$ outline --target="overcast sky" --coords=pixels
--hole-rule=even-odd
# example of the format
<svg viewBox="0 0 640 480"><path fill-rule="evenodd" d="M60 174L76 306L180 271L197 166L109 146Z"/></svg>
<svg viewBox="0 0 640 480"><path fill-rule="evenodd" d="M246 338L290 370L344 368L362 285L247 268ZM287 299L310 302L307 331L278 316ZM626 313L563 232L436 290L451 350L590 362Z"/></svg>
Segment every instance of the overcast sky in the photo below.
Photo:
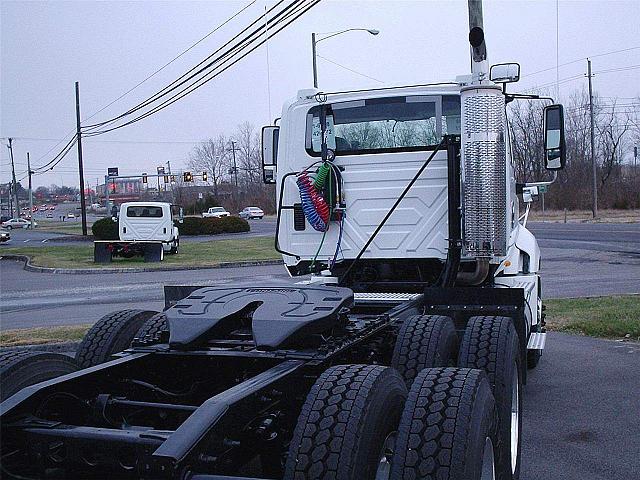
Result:
<svg viewBox="0 0 640 480"><path fill-rule="evenodd" d="M351 32L320 43L318 54L376 80L361 76L318 58L320 89L337 89L448 80L469 72L467 1L347 1L325 0L269 42L270 99L267 92L267 53L263 46L234 67L169 108L134 125L83 142L86 180L93 185L105 175L107 166L119 166L122 175L149 172L169 160L174 171L182 169L195 142L222 133L231 134L238 124L247 120L259 128L279 115L283 101L300 89L312 86L310 32L328 32L357 27L375 28L382 32L376 37L363 32ZM13 137L17 173L25 172L27 150L35 167L46 163L58 151L46 152L75 128L74 81L80 81L82 119L93 114L180 53L251 1L95 2L21 2L1 0L0 95L0 137ZM640 68L604 73L598 72L640 64L640 49L607 53L639 46L640 0L559 1L559 64L593 56L594 88L600 95L627 100L640 95ZM522 91L537 85L551 85L556 79L556 1L484 1L484 24L490 63L519 61L524 79L511 90ZM271 6L275 0L261 0L147 82L90 120L100 121L125 111L192 67ZM49 173L34 177L35 185L78 184L76 150ZM586 60L560 67L560 81L586 72ZM586 78L581 77L560 83L561 97L586 86ZM5 138L0 152L1 182L11 178Z"/></svg>

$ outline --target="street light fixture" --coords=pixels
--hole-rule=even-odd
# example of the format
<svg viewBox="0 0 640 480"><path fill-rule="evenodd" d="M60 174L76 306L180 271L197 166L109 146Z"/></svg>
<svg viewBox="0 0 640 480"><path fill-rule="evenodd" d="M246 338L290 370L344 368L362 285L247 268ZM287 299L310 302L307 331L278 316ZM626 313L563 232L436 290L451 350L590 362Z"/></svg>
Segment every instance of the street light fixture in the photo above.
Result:
<svg viewBox="0 0 640 480"><path fill-rule="evenodd" d="M367 32L372 35L377 35L381 32L377 29L357 28L350 28L341 31L327 34L324 34L325 36L319 39L316 39L316 35L323 35L321 34L312 33L312 45L313 67L313 73L314 87L318 88L317 74L316 47L317 43L326 40L330 38L347 32L354 31L363 31Z"/></svg>

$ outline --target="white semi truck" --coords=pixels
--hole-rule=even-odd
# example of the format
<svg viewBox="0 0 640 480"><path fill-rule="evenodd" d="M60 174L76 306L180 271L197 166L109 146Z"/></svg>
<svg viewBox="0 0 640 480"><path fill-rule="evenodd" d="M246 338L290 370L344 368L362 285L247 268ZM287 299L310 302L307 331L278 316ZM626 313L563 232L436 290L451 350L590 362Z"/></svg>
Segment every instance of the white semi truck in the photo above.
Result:
<svg viewBox="0 0 640 480"><path fill-rule="evenodd" d="M0 354L2 453L2 473L25 478L125 478L203 480L253 479L334 480L514 480L520 478L523 390L528 368L537 365L545 340L538 243L526 227L528 207L541 183L517 184L512 163L506 104L526 96L506 92L506 84L518 80L517 64L487 66L480 3L472 0L469 4L472 73L447 83L338 92L303 90L283 107L280 125L263 129L264 181L276 184L278 215L275 245L294 281L274 283L254 281L216 286L165 286L165 311L125 310L105 315L87 332L73 362L62 354L26 352ZM544 110L545 160L548 170L562 169L565 157L562 106L549 104ZM520 201L528 206L521 215Z"/></svg>

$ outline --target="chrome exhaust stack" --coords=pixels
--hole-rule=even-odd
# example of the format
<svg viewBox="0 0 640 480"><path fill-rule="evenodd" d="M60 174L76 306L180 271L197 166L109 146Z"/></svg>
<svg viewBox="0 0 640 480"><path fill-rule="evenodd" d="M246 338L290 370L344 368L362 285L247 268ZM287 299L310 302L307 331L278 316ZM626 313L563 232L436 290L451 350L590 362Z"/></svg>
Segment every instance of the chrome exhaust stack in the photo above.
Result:
<svg viewBox="0 0 640 480"><path fill-rule="evenodd" d="M468 0L470 29L469 38L471 49L472 79L469 85L461 88L461 148L463 223L463 241L467 254L480 258L489 258L506 255L507 246L507 211L506 145L504 136L505 118L505 101L501 88L488 79L487 51L482 26L482 2L478 0Z"/></svg>

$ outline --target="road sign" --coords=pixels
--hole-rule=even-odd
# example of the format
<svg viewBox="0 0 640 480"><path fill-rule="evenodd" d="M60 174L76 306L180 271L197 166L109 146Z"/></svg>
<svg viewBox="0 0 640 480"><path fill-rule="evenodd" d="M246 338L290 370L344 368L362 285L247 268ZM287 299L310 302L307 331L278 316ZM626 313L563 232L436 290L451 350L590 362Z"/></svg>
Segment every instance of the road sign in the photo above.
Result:
<svg viewBox="0 0 640 480"><path fill-rule="evenodd" d="M546 193L548 190L548 186L546 185L541 185L539 186L538 187L538 193Z"/></svg>
<svg viewBox="0 0 640 480"><path fill-rule="evenodd" d="M201 192L198 193L198 198L201 199L203 199L203 193Z"/></svg>
<svg viewBox="0 0 640 480"><path fill-rule="evenodd" d="M113 177L117 177L119 174L118 167L109 167L108 170L108 176Z"/></svg>
<svg viewBox="0 0 640 480"><path fill-rule="evenodd" d="M165 168L162 166L158 166L157 169L157 174L160 175L164 175L165 173Z"/></svg>

